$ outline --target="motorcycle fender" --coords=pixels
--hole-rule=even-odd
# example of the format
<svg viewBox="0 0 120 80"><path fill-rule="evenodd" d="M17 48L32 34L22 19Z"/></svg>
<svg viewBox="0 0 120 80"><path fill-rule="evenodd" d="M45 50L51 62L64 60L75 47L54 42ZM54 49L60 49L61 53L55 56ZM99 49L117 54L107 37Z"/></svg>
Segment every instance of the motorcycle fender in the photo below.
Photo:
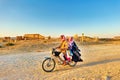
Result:
<svg viewBox="0 0 120 80"><path fill-rule="evenodd" d="M45 59L53 59L50 57L45 57Z"/></svg>

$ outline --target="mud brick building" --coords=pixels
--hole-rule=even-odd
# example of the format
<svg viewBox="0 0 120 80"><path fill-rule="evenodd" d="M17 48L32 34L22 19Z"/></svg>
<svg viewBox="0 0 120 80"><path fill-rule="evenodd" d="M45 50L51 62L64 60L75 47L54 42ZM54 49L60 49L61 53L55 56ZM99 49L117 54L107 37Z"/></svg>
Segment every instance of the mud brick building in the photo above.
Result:
<svg viewBox="0 0 120 80"><path fill-rule="evenodd" d="M39 34L25 34L24 36L24 40L30 40L41 39L45 39L45 37Z"/></svg>

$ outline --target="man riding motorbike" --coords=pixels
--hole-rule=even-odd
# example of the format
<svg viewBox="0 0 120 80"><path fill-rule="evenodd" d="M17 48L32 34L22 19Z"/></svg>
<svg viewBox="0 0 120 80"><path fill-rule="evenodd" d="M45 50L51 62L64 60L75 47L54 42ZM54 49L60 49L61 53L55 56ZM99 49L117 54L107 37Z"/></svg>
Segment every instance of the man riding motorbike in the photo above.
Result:
<svg viewBox="0 0 120 80"><path fill-rule="evenodd" d="M60 49L60 53L61 52L59 56L60 60L64 61L63 62L63 65L66 65L66 61L65 58L68 47L68 44L64 35L62 35L60 36L61 42L60 46L59 46L55 49Z"/></svg>

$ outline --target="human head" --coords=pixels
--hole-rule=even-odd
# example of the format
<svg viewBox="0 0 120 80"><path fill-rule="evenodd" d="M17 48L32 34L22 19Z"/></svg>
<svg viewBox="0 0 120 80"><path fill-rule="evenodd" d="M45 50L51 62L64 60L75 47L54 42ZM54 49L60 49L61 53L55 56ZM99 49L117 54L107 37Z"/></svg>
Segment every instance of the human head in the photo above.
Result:
<svg viewBox="0 0 120 80"><path fill-rule="evenodd" d="M66 39L64 35L61 35L60 37L63 42L65 39Z"/></svg>
<svg viewBox="0 0 120 80"><path fill-rule="evenodd" d="M72 42L73 41L73 37L69 37L69 41Z"/></svg>

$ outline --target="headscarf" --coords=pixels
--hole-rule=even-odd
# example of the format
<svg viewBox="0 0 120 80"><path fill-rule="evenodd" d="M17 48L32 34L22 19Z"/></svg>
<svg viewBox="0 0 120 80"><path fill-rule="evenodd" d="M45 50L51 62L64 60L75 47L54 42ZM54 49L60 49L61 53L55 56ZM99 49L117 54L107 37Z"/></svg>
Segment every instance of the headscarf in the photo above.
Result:
<svg viewBox="0 0 120 80"><path fill-rule="evenodd" d="M62 41L66 40L65 36L63 35L60 36Z"/></svg>
<svg viewBox="0 0 120 80"><path fill-rule="evenodd" d="M72 43L74 42L73 37L70 37L69 40L69 47L72 48L73 44Z"/></svg>

